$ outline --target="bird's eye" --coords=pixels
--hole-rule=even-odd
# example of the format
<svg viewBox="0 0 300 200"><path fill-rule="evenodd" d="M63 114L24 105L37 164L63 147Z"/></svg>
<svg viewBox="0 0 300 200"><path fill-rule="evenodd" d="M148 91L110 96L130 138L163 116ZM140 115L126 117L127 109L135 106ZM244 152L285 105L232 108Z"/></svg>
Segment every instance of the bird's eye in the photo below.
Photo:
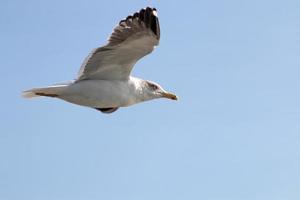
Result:
<svg viewBox="0 0 300 200"><path fill-rule="evenodd" d="M158 88L158 86L154 84L148 82L148 84L149 88L153 90L157 90Z"/></svg>

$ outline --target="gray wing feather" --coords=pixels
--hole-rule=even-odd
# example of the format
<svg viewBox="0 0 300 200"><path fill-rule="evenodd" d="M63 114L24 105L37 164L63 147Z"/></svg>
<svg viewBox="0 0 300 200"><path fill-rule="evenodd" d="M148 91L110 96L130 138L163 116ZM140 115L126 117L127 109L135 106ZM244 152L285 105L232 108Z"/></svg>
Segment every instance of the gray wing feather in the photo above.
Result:
<svg viewBox="0 0 300 200"><path fill-rule="evenodd" d="M84 61L80 69L77 80L90 79L127 79L134 65L139 59L152 52L155 46L158 45L160 36L160 31L158 19L156 15L156 9L147 7L146 9L142 9L138 12L131 16L129 16L125 19L120 21L118 26L116 27L108 40L108 45L94 49L87 57Z"/></svg>

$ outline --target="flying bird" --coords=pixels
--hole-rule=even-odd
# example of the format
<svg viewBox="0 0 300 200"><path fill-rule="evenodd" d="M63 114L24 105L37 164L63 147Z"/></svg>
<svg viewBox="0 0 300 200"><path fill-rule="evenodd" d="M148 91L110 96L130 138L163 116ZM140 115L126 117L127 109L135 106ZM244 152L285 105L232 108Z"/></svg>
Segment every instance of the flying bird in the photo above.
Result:
<svg viewBox="0 0 300 200"><path fill-rule="evenodd" d="M138 103L159 98L165 98L177 100L176 95L166 91L157 83L130 76L131 70L138 60L152 52L155 46L159 45L160 33L159 22L155 8L147 7L120 21L111 34L106 45L95 49L86 57L82 64L76 79L67 83L57 84L51 86L39 88L34 88L23 92L23 97L28 98L43 96L61 99L74 104L94 108L104 113L111 113L115 111L120 107L126 107Z"/></svg>

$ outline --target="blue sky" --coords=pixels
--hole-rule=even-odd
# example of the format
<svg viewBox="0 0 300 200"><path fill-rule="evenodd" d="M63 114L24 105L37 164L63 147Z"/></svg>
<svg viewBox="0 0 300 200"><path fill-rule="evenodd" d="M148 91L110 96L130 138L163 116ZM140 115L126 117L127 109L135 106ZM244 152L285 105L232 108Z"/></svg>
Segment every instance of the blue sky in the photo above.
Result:
<svg viewBox="0 0 300 200"><path fill-rule="evenodd" d="M188 0L179 2L161 1L57 1L13 1L4 0L0 2L1 48L1 79L0 174L0 200L90 200L99 199L148 200L159 199L254 200L293 200L300 199L300 97L299 92L300 56L300 1L257 1L194 1ZM91 109L70 104L59 100L44 98L29 100L21 98L21 91L38 86L43 86L75 78L81 63L90 50L105 43L107 38L118 21L141 8L151 5L157 7L161 26L161 42L154 52L139 62L134 69L133 75L158 82L166 89L177 94L181 98L177 102L160 99L121 109L109 116Z"/></svg>

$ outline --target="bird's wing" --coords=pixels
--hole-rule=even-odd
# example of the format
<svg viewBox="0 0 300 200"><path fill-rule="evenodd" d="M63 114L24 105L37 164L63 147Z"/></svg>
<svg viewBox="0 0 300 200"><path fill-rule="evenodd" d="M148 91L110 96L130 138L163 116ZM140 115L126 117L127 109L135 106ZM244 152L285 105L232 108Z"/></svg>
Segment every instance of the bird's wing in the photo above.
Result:
<svg viewBox="0 0 300 200"><path fill-rule="evenodd" d="M102 47L97 48L92 51L84 61L80 69L77 80L92 79L103 79L107 80L112 79L120 80L127 79L134 65L139 59L152 52L155 46L158 45L160 36L160 30L158 18L156 14L156 9L147 7L146 9L142 9L134 14L119 22L118 26L116 26L113 32L108 40L108 44Z"/></svg>

